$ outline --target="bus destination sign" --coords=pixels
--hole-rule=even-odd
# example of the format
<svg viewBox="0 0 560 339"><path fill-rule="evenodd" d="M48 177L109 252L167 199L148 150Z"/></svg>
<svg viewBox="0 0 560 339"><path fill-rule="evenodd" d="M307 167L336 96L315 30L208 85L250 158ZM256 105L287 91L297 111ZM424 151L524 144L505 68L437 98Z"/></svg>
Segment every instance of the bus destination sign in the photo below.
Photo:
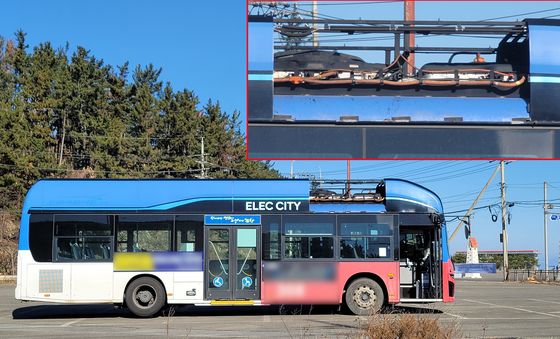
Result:
<svg viewBox="0 0 560 339"><path fill-rule="evenodd" d="M205 215L204 220L206 225L261 225L261 215Z"/></svg>

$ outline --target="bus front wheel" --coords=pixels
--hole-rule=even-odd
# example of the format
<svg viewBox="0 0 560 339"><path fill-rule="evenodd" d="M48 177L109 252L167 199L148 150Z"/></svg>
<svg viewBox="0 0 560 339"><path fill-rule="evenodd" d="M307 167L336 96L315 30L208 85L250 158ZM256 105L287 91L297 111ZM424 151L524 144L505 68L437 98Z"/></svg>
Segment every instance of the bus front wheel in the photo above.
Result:
<svg viewBox="0 0 560 339"><path fill-rule="evenodd" d="M144 317L151 317L160 311L165 304L165 290L161 283L155 279L150 277L141 277L132 281L126 290L125 297L126 305L131 312L137 316Z"/></svg>
<svg viewBox="0 0 560 339"><path fill-rule="evenodd" d="M384 304L384 295L381 286L373 280L368 278L360 278L355 280L349 285L345 295L345 301L348 308L353 314L362 316L376 313L380 311Z"/></svg>

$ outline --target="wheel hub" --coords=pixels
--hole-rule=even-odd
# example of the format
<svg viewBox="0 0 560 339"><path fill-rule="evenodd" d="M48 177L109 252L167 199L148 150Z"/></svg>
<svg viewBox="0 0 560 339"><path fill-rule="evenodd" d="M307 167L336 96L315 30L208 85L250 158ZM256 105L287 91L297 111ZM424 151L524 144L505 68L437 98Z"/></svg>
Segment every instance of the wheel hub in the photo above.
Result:
<svg viewBox="0 0 560 339"><path fill-rule="evenodd" d="M353 298L357 305L361 308L366 308L364 309L371 308L375 303L377 298L375 293L374 290L367 286L360 286L359 288L355 290L353 297Z"/></svg>
<svg viewBox="0 0 560 339"><path fill-rule="evenodd" d="M153 298L152 294L148 291L144 291L146 290L138 292L137 297L137 299L143 303L147 303Z"/></svg>
<svg viewBox="0 0 560 339"><path fill-rule="evenodd" d="M151 286L147 285L141 285L136 288L134 294L135 298L134 299L134 303L139 307L143 308L147 308L151 307L154 303L157 296L155 290Z"/></svg>

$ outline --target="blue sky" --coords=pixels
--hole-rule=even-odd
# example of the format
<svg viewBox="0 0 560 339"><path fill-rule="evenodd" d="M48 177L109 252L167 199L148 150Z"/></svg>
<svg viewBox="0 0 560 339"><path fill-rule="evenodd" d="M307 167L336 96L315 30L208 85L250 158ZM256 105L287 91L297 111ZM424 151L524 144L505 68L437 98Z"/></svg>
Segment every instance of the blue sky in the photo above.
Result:
<svg viewBox="0 0 560 339"><path fill-rule="evenodd" d="M208 2L198 1L164 1L126 0L114 1L100 0L93 2L62 0L54 1L21 0L2 3L3 16L0 22L0 36L9 37L19 28L28 33L28 43L32 47L41 42L50 41L56 46L62 47L68 42L72 50L79 45L91 50L94 55L113 65L118 65L127 60L133 65L150 63L163 68L161 79L170 82L175 89L187 88L194 91L203 103L210 99L219 100L226 112L238 110L245 114L245 2L226 0ZM465 210L491 174L495 163L471 161L353 161L353 178L400 177L416 181L437 192L443 199L447 211ZM423 2L417 2L417 19L479 20L550 9L558 10L530 15L534 17L560 15L560 2ZM548 197L560 199L560 163L556 161L517 161L506 166L508 201L542 201L542 182L546 180L552 182ZM512 219L509 227L510 249L543 249L543 221L542 206L517 205L511 208ZM402 3L378 3L363 5L341 6L319 4L320 14L348 18L359 16L363 19L402 19ZM489 210L477 211L473 220L473 234L478 237L481 249L499 249L500 223L491 222ZM294 166L296 173L335 178L345 178L346 163L339 161L295 161ZM549 222L550 264L557 264L560 235L560 222ZM426 46L441 43L489 46L495 41L470 39L448 41L443 38L417 39L418 46ZM497 178L480 204L485 205L499 202ZM465 241L461 234L451 244L452 252L465 248ZM276 161L274 166L284 173L289 173L290 161ZM506 20L524 19L524 15Z"/></svg>
<svg viewBox="0 0 560 339"><path fill-rule="evenodd" d="M216 1L212 2L175 0L171 1L124 0L114 1L103 0L87 1L58 0L54 1L34 0L3 1L0 25L0 36L13 38L13 33L20 28L27 32L28 44L32 47L41 42L51 41L54 47L64 47L67 41L72 51L79 45L91 50L96 57L104 59L105 63L119 65L128 60L133 67L137 64L145 65L150 63L163 68L161 79L170 82L176 90L186 88L195 90L203 104L210 98L218 99L228 113L236 109L245 112L245 7L243 1Z"/></svg>

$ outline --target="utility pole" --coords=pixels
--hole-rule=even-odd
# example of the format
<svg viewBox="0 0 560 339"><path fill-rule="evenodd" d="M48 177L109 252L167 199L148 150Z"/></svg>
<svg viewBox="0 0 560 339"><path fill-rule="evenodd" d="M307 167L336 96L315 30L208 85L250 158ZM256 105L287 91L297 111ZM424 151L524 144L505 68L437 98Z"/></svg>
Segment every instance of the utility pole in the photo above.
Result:
<svg viewBox="0 0 560 339"><path fill-rule="evenodd" d="M467 217L470 225L470 217L471 213L476 206L478 202L482 197L493 180L501 166L497 166L485 185L469 208L465 215L466 219ZM454 238L458 232L460 228L465 222L465 218L463 218L449 237L449 242L451 242Z"/></svg>
<svg viewBox="0 0 560 339"><path fill-rule="evenodd" d="M549 266L548 255L548 213L547 211L549 207L547 203L547 183L548 182L544 181L544 197L543 201L544 219L544 251L545 267L544 265L545 273L545 280L548 280L548 274L545 272L547 271Z"/></svg>
<svg viewBox="0 0 560 339"><path fill-rule="evenodd" d="M508 242L506 224L506 203L505 180L505 173L504 169L505 165L505 160L500 161L501 175L501 197L502 219L502 234L503 256L503 277L504 281L507 280L508 268L509 264L508 263Z"/></svg>
<svg viewBox="0 0 560 339"><path fill-rule="evenodd" d="M404 0L404 21L415 21L415 0ZM404 34L404 44L405 50L412 50L415 46L415 34L410 32ZM413 73L414 69L415 61L414 52L411 52L408 58L410 64L406 64L406 71L407 75Z"/></svg>
<svg viewBox="0 0 560 339"><path fill-rule="evenodd" d="M204 137L201 137L201 156L200 154L201 160L201 176L203 179L206 178L205 160L204 151Z"/></svg>
<svg viewBox="0 0 560 339"><path fill-rule="evenodd" d="M312 10L313 26L313 46L314 48L318 48L319 44L318 40L318 36L317 32L318 26L315 20L317 19L318 13L318 9L317 0L313 0Z"/></svg>
<svg viewBox="0 0 560 339"><path fill-rule="evenodd" d="M347 160L347 175L346 190L346 194L349 198L350 194L350 189L351 171L350 160Z"/></svg>

